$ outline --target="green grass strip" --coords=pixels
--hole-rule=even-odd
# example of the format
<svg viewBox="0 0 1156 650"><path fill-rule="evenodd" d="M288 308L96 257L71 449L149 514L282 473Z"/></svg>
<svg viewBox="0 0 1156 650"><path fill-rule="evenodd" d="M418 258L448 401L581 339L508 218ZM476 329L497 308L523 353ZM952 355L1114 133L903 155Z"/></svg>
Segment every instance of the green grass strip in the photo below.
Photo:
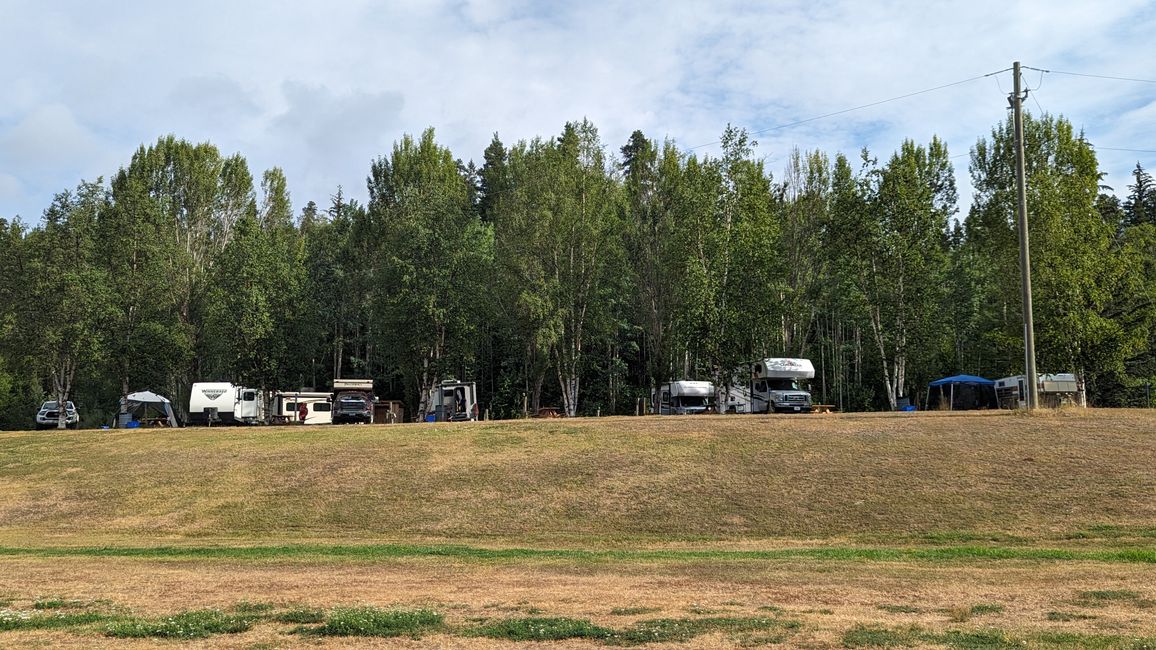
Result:
<svg viewBox="0 0 1156 650"><path fill-rule="evenodd" d="M547 617L509 619L485 624L465 631L465 636L476 636L514 641L552 641L576 638L603 639L611 637L615 632L611 629L595 625L583 619Z"/></svg>
<svg viewBox="0 0 1156 650"><path fill-rule="evenodd" d="M416 639L424 633L437 631L445 622L442 614L429 609L407 610L385 610L373 607L337 608L329 613L320 627L304 629L300 633L324 636L359 636L384 637L409 636Z"/></svg>
<svg viewBox="0 0 1156 650"><path fill-rule="evenodd" d="M105 635L118 638L150 638L201 639L217 634L235 634L248 631L254 623L254 618L235 614L228 614L215 609L183 612L163 618L132 618L111 623L105 630Z"/></svg>
<svg viewBox="0 0 1156 650"><path fill-rule="evenodd" d="M373 560L399 558L441 557L468 560L514 560L637 561L660 560L688 561L703 560L776 560L799 559L845 561L925 561L929 562L1026 560L1059 562L1078 561L1156 564L1156 548L1135 548L1102 550L972 546L922 548L846 547L798 548L755 551L733 550L599 550L510 548L498 549L458 545L417 545L395 544L363 545L301 545L256 546L58 547L0 547L0 556L51 557L109 557L159 559L229 559L233 560L328 559L348 559Z"/></svg>
<svg viewBox="0 0 1156 650"><path fill-rule="evenodd" d="M997 629L967 630L950 630L940 633L914 626L904 627L890 627L858 625L843 634L843 645L847 648L904 648L931 644L957 650L1021 650L1025 647L1038 648L1047 650L1150 650L1156 647L1156 637L1140 637L1133 635L1086 634L1071 632L1040 632L1017 635Z"/></svg>
<svg viewBox="0 0 1156 650"><path fill-rule="evenodd" d="M0 610L0 631L35 630L70 628L76 626L107 621L116 618L106 614L95 612L42 614L32 614L27 612L7 610Z"/></svg>

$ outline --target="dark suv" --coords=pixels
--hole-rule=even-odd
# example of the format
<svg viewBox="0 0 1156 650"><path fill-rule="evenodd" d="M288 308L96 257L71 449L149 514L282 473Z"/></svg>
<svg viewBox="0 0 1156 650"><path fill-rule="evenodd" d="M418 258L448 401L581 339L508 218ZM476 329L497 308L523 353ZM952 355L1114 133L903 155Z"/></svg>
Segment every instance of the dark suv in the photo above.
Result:
<svg viewBox="0 0 1156 650"><path fill-rule="evenodd" d="M47 401L42 404L35 417L36 429L41 429L58 428L58 423L59 411L56 401ZM67 428L74 429L78 428L79 424L79 414L73 402L69 401L66 404L66 413L65 418Z"/></svg>
<svg viewBox="0 0 1156 650"><path fill-rule="evenodd" d="M372 423L373 408L371 403L364 397L359 395L341 395L332 406L332 420L334 424L349 423Z"/></svg>

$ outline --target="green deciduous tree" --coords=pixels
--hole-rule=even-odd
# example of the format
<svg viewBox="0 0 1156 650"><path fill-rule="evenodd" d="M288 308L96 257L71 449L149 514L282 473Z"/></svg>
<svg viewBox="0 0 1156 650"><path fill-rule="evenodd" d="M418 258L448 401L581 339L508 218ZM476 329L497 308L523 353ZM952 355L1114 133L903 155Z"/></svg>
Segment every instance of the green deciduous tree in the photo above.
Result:
<svg viewBox="0 0 1156 650"><path fill-rule="evenodd" d="M374 240L366 243L371 255L361 259L374 267L373 308L376 329L373 336L391 365L400 369L420 414L425 412L430 389L474 360L478 319L486 301L483 294L491 257L492 231L476 217L468 180L448 149L436 143L433 130L428 128L417 141L407 135L394 145L391 156L377 159L370 168L368 215Z"/></svg>
<svg viewBox="0 0 1156 650"><path fill-rule="evenodd" d="M843 196L833 218L833 244L845 252L839 267L856 307L866 316L880 364L882 384L889 409L896 409L899 399L907 394L909 373L913 368L925 368L942 350L948 335L943 310L948 259L948 219L956 210L956 192L947 150L940 140L934 138L927 148L907 140L882 169L871 165L855 187L847 185L849 179L841 178Z"/></svg>
<svg viewBox="0 0 1156 650"><path fill-rule="evenodd" d="M1119 299L1129 291L1134 259L1143 246L1120 246L1117 235L1117 224L1106 222L1099 197L1100 172L1093 149L1067 120L1046 115L1038 118L1028 115L1024 120L1029 222L1031 233L1032 272L1037 358L1041 372L1083 372L1094 395L1097 382L1125 372L1125 361L1145 346L1143 330L1123 326ZM1022 370L1022 327L1014 196L1014 156L1011 120L994 128L990 141L980 139L972 153L972 176L976 192L965 235L990 275L985 283L987 315L977 325L980 334L1000 348L994 375Z"/></svg>
<svg viewBox="0 0 1156 650"><path fill-rule="evenodd" d="M24 335L23 349L29 356L29 367L50 377L52 396L60 407L59 429L66 426L65 404L71 400L78 371L87 370L100 363L104 355L103 325L110 312L107 274L100 264L101 255L97 246L96 229L100 217L108 208L107 193L101 182L79 184L75 192L58 193L44 215L44 228L33 233L29 243L32 253L26 278L28 283L24 313L29 320L21 324Z"/></svg>

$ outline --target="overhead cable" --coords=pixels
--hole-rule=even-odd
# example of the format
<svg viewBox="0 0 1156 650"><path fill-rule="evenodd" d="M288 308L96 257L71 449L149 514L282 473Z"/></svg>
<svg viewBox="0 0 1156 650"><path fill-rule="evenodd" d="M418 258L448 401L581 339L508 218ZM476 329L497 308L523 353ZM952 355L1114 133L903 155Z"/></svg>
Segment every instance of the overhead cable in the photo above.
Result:
<svg viewBox="0 0 1156 650"><path fill-rule="evenodd" d="M1125 148L1107 147L1095 145L1093 143L1093 147L1098 150L1120 151L1123 152L1150 153L1156 153L1156 150L1138 149Z"/></svg>
<svg viewBox="0 0 1156 650"><path fill-rule="evenodd" d="M1012 68L1005 69L938 86L893 97L801 120L750 132L750 135L758 135L772 131L783 129L871 107L963 84L1006 72ZM720 140L707 143L688 148L692 150L720 143Z"/></svg>
<svg viewBox="0 0 1156 650"><path fill-rule="evenodd" d="M1023 66L1025 69L1029 69L1045 73L1059 74L1084 77L1144 83L1149 83L1156 84L1156 80L1118 76L1083 73L1053 70L1044 69L1027 66Z"/></svg>

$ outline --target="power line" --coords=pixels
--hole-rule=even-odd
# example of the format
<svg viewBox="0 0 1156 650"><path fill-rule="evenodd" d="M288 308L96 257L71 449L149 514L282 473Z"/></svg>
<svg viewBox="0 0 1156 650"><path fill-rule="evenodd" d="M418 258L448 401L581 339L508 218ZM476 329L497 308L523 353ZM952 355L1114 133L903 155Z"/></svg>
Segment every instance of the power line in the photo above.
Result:
<svg viewBox="0 0 1156 650"><path fill-rule="evenodd" d="M1071 72L1036 68L1027 66L1022 66L1026 69L1030 69L1044 73L1062 74L1065 75L1104 79L1156 84L1156 80L1116 76L1085 73Z"/></svg>
<svg viewBox="0 0 1156 650"><path fill-rule="evenodd" d="M1148 153L1156 153L1156 150L1122 148L1108 147L1093 145L1095 149L1099 150L1120 151L1125 152Z"/></svg>
<svg viewBox="0 0 1156 650"><path fill-rule="evenodd" d="M1042 86L1045 71L1039 70L1040 74L1038 82L1036 87L1028 90L1032 92L1038 91Z"/></svg>
<svg viewBox="0 0 1156 650"><path fill-rule="evenodd" d="M1039 102L1037 97L1037 93L1032 92L1030 95L1042 114L1045 114L1046 112L1042 107Z"/></svg>
<svg viewBox="0 0 1156 650"><path fill-rule="evenodd" d="M788 128L815 121L903 99L967 83L1002 73L1012 68L1005 69L938 86L901 95L837 111L798 121L766 128L751 132L750 135L758 135L772 131ZM692 150L717 144L721 141L715 141L688 148Z"/></svg>

